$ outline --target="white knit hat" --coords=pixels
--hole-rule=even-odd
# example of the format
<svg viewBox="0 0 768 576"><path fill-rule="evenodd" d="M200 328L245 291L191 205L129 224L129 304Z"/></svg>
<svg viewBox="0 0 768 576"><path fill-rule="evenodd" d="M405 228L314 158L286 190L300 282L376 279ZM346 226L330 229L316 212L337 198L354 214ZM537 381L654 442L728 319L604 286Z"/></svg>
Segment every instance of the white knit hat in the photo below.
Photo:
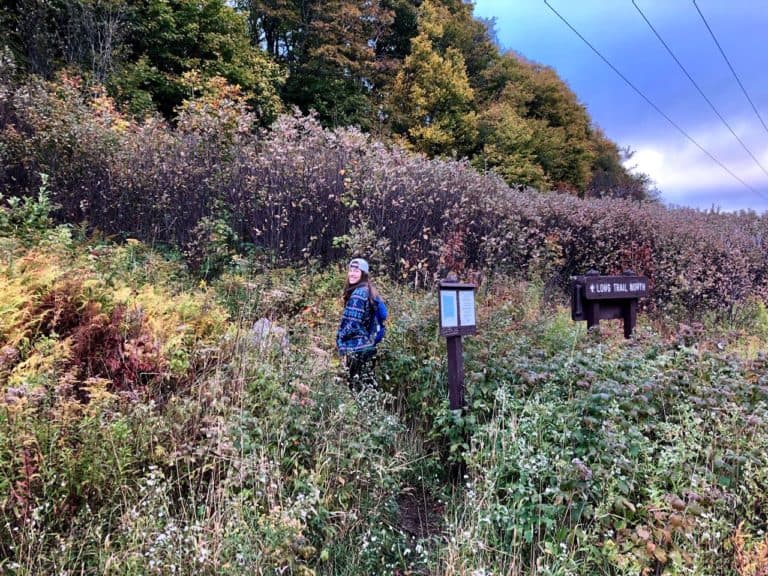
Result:
<svg viewBox="0 0 768 576"><path fill-rule="evenodd" d="M349 266L350 268L355 267L362 271L362 272L369 273L369 266L368 262L364 259L360 258L355 258L350 261Z"/></svg>

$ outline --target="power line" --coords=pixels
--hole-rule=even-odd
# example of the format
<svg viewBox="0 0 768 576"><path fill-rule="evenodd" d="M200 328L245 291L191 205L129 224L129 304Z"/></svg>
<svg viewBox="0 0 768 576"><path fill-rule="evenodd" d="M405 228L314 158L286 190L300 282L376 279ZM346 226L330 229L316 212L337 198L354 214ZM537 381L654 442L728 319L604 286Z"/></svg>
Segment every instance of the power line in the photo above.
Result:
<svg viewBox="0 0 768 576"><path fill-rule="evenodd" d="M594 52L629 86L686 138L717 164L726 172L746 188L764 198L768 199L766 195L754 188L743 180L733 172L711 153L709 152L664 112L638 88L601 53L552 6L550 5L549 0L544 0L545 5L560 19Z"/></svg>
<svg viewBox="0 0 768 576"><path fill-rule="evenodd" d="M671 49L667 43L652 24L638 5L636 0L632 0L632 3L643 19L678 65L683 72L707 103L713 111L745 150L764 173L768 176L768 171L760 161L741 139L703 91Z"/></svg>
<svg viewBox="0 0 768 576"><path fill-rule="evenodd" d="M720 52L745 96L766 132L768 132L768 127L764 121L757 108L749 95L739 77L725 53L711 27L697 4L696 0L692 0L694 5L701 18Z"/></svg>

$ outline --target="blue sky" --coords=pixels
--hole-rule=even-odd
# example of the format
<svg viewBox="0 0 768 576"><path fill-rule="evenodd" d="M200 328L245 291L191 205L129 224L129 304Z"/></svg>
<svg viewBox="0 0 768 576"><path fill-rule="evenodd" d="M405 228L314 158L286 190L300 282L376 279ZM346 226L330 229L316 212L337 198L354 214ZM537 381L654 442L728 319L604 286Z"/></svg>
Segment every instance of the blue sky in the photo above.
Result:
<svg viewBox="0 0 768 576"><path fill-rule="evenodd" d="M751 209L761 213L768 210L768 147L768 135L724 61L691 0L635 0L638 5L711 102L760 163L756 163L692 85L629 0L550 0L550 4L652 101L695 140L756 191L742 185L681 134L639 96L548 8L543 0L475 0L475 16L493 19L500 48L517 52L529 59L554 68L587 108L594 122L614 141L635 151L631 164L652 177L667 204L727 210ZM768 2L764 0L696 0L700 8L763 119L768 125Z"/></svg>

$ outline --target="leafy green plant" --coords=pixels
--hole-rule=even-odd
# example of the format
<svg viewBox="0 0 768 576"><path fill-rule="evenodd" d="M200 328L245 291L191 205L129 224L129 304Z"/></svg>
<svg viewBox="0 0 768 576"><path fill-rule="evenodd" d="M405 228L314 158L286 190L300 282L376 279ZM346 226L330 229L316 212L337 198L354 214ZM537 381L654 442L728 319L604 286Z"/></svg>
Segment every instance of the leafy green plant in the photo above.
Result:
<svg viewBox="0 0 768 576"><path fill-rule="evenodd" d="M52 202L49 190L49 178L47 174L40 174L41 183L36 197L17 197L13 196L6 199L0 193L0 202L6 205L0 205L0 235L15 237L27 242L38 240L51 231L53 224L53 213L58 207Z"/></svg>

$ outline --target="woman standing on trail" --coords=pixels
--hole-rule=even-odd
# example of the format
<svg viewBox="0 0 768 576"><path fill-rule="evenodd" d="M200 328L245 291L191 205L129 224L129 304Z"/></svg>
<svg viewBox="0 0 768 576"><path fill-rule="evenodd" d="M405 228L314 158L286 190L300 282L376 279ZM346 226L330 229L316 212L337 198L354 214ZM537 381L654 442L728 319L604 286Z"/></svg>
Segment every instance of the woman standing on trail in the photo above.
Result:
<svg viewBox="0 0 768 576"><path fill-rule="evenodd" d="M373 327L375 318L374 304L377 294L369 279L369 263L361 258L354 258L349 264L347 271L347 279L343 295L344 309L336 338L337 348L344 361L348 374L348 383L351 389L358 391L365 387L375 386L374 369L376 354L376 332Z"/></svg>

